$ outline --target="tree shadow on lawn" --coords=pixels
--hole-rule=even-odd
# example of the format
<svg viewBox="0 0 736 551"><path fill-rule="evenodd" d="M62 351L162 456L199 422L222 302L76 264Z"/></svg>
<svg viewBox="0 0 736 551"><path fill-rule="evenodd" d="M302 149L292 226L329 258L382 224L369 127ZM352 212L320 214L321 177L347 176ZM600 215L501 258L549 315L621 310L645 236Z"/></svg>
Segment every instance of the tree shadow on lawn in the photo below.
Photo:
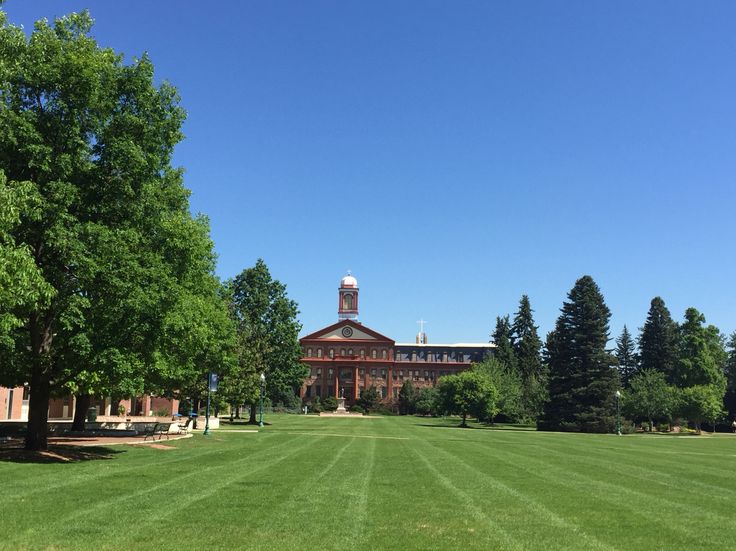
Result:
<svg viewBox="0 0 736 551"><path fill-rule="evenodd" d="M502 424L496 424L492 425L471 423L464 427L457 423L436 424L420 423L415 423L415 426L428 427L428 428L459 429L506 431L536 432L535 427L528 425Z"/></svg>
<svg viewBox="0 0 736 551"><path fill-rule="evenodd" d="M0 446L0 462L49 464L58 463L71 463L83 461L112 459L117 455L125 452L125 450L115 449L99 446L78 446L64 445L56 446L52 445L45 451L30 451L24 449L22 441L12 441Z"/></svg>

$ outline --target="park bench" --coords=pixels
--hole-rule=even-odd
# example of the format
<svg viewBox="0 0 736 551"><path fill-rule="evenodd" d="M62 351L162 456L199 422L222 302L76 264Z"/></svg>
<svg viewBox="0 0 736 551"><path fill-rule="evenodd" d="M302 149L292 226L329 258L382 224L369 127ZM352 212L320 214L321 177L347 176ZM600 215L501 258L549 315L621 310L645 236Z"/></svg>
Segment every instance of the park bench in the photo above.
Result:
<svg viewBox="0 0 736 551"><path fill-rule="evenodd" d="M186 422L185 424L179 424L178 427L178 434L188 434L190 426L193 422L193 418L190 417Z"/></svg>
<svg viewBox="0 0 736 551"><path fill-rule="evenodd" d="M149 437L155 440L157 435L159 440L165 435L168 440L170 427L172 423L156 423L151 427L146 427L144 430L144 441L146 441Z"/></svg>

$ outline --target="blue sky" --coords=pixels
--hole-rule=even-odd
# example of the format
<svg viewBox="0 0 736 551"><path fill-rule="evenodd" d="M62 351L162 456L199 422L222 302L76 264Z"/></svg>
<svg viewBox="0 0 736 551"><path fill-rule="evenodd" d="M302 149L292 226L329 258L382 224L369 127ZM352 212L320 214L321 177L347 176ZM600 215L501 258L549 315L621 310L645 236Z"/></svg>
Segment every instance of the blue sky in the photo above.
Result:
<svg viewBox="0 0 736 551"><path fill-rule="evenodd" d="M611 335L642 326L652 296L661 295L677 320L692 305L727 334L735 330L736 144L736 3L725 2L418 2L252 2L11 0L4 6L12 22L30 28L34 20L88 7L97 22L93 33L100 43L134 57L149 52L159 77L177 85L187 112L186 139L177 149L176 163L185 168L193 211L209 215L222 278L231 277L261 256L299 304L305 333L335 321L339 278L350 268L361 286L361 321L399 341L412 340L422 316L431 342L486 341L497 315L515 312L521 293L529 294L542 335L552 328L566 294L580 275L593 275L612 310Z"/></svg>

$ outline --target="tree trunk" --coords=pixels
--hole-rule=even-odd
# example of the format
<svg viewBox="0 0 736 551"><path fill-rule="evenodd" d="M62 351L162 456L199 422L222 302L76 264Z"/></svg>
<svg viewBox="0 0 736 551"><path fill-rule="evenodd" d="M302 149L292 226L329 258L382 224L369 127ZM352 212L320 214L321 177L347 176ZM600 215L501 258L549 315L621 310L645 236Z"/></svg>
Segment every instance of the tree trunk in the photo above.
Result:
<svg viewBox="0 0 736 551"><path fill-rule="evenodd" d="M467 415L468 414L464 413L463 412L462 417L461 427L467 427L466 421Z"/></svg>
<svg viewBox="0 0 736 551"><path fill-rule="evenodd" d="M29 404L29 412L25 442L25 450L42 451L47 450L48 412L50 393L50 382L46 376L42 373L40 366L34 369L31 376Z"/></svg>
<svg viewBox="0 0 736 551"><path fill-rule="evenodd" d="M257 415L257 404L251 402L250 407L250 415L248 423L251 424L256 424L258 423L256 415Z"/></svg>
<svg viewBox="0 0 736 551"><path fill-rule="evenodd" d="M81 394L76 396L76 403L71 431L85 431L85 423L86 417L91 401L91 395L87 394Z"/></svg>
<svg viewBox="0 0 736 551"><path fill-rule="evenodd" d="M239 405L235 407L235 417L236 419L240 419L241 418L240 413L241 408Z"/></svg>

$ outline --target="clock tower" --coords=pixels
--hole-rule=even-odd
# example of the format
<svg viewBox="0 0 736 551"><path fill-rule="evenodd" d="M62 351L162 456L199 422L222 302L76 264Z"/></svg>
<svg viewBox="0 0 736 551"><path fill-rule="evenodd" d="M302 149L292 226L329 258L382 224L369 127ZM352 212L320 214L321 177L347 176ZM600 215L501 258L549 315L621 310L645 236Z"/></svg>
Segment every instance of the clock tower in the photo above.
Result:
<svg viewBox="0 0 736 551"><path fill-rule="evenodd" d="M359 290L357 280L351 274L349 270L347 275L341 279L339 291L338 319L343 320L347 319L357 321L358 317L358 294Z"/></svg>

